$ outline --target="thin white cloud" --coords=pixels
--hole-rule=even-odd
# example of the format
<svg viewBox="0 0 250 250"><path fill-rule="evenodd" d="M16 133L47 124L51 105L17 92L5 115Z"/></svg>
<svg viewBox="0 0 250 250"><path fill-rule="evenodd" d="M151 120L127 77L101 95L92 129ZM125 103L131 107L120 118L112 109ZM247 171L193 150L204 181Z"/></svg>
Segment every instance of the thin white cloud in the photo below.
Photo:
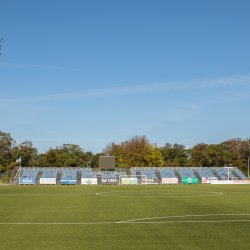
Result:
<svg viewBox="0 0 250 250"><path fill-rule="evenodd" d="M179 91L200 89L217 88L222 88L232 86L239 86L241 85L250 86L250 77L246 76L239 76L241 77L227 78L214 79L206 80L198 80L198 79L187 81L174 82L157 84L145 85L128 86L112 88L108 88L88 90L75 92L64 93L58 94L42 95L27 97L12 99L0 99L0 103L4 104L10 102L35 102L44 101L42 102L51 101L65 101L94 98L100 97L111 96L123 95L130 94L135 94L148 92L171 91Z"/></svg>
<svg viewBox="0 0 250 250"><path fill-rule="evenodd" d="M0 62L0 66L15 67L36 67L41 68L52 69L67 70L76 70L76 69L64 67L53 66L49 65L45 65L29 64L19 64L4 62Z"/></svg>

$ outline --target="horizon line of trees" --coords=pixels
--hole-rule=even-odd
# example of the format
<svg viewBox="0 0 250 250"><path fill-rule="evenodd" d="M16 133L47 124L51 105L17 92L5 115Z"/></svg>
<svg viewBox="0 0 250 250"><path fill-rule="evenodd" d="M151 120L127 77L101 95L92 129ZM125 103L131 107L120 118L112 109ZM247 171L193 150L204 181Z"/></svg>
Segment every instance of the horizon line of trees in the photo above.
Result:
<svg viewBox="0 0 250 250"><path fill-rule="evenodd" d="M164 147L160 147L155 143L150 143L145 135L139 136L134 136L129 139L118 144L113 142L106 145L101 153L94 154L90 151L85 152L79 145L71 144L66 144L50 149L44 153L39 154L37 148L33 146L32 141L25 141L17 145L15 140L11 137L10 133L0 132L0 173L12 170L20 164L15 161L21 157L23 167L84 167L99 168L99 156L108 155L115 156L116 168L144 167L205 167L222 166L230 164L237 167L241 170L247 171L247 164L250 153L250 139L233 138L218 144L214 144L198 143L187 151L185 145L177 144L165 143Z"/></svg>

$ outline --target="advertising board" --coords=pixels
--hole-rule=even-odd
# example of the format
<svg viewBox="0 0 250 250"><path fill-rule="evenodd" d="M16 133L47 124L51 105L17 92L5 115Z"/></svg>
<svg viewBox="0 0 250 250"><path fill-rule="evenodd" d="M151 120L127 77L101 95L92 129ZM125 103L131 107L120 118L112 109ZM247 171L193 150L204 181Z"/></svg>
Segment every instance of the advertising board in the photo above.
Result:
<svg viewBox="0 0 250 250"><path fill-rule="evenodd" d="M129 184L127 185L133 184L137 184L137 178L122 178L122 184Z"/></svg>
<svg viewBox="0 0 250 250"><path fill-rule="evenodd" d="M236 180L238 181L233 181L233 184L250 184L250 180Z"/></svg>
<svg viewBox="0 0 250 250"><path fill-rule="evenodd" d="M154 178L142 178L141 180L142 184L158 184L158 179Z"/></svg>
<svg viewBox="0 0 250 250"><path fill-rule="evenodd" d="M102 178L101 181L102 179L102 184L118 184L117 179L115 178Z"/></svg>
<svg viewBox="0 0 250 250"><path fill-rule="evenodd" d="M202 178L202 184L211 184L211 180L204 178Z"/></svg>
<svg viewBox="0 0 250 250"><path fill-rule="evenodd" d="M162 184L178 184L178 178L162 178Z"/></svg>
<svg viewBox="0 0 250 250"><path fill-rule="evenodd" d="M40 184L48 184L55 185L56 183L56 178L40 178Z"/></svg>
<svg viewBox="0 0 250 250"><path fill-rule="evenodd" d="M81 178L81 184L84 185L97 185L97 178Z"/></svg>
<svg viewBox="0 0 250 250"><path fill-rule="evenodd" d="M22 185L35 185L35 178L20 178L19 180L19 184Z"/></svg>
<svg viewBox="0 0 250 250"><path fill-rule="evenodd" d="M250 184L250 180L234 180L236 181L228 180L224 180L226 181L220 180L213 180L212 179L211 184Z"/></svg>
<svg viewBox="0 0 250 250"><path fill-rule="evenodd" d="M198 182L198 178L182 178L182 183L185 184L197 184Z"/></svg>
<svg viewBox="0 0 250 250"><path fill-rule="evenodd" d="M77 179L75 178L61 178L60 183L63 185L73 185L77 184Z"/></svg>

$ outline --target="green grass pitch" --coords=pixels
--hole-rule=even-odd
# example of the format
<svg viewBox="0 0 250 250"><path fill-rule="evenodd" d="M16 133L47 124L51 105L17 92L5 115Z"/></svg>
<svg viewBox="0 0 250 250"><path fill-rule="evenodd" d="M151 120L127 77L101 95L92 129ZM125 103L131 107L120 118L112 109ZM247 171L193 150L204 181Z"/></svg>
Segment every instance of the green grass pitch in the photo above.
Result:
<svg viewBox="0 0 250 250"><path fill-rule="evenodd" d="M168 185L118 186L0 186L0 249L117 249L250 249L250 185Z"/></svg>

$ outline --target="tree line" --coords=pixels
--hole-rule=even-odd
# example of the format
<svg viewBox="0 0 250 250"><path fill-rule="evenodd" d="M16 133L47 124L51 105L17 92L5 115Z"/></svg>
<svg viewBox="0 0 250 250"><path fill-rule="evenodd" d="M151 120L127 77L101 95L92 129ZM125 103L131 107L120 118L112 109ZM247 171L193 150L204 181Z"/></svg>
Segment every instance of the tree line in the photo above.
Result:
<svg viewBox="0 0 250 250"><path fill-rule="evenodd" d="M0 173L11 170L18 167L19 163L15 161L21 157L22 167L84 167L99 168L99 156L115 156L117 168L144 167L203 167L222 166L230 164L237 167L242 170L246 171L248 158L250 154L250 138L244 139L238 138L230 139L219 144L214 144L198 143L193 147L186 150L186 145L166 143L163 147L159 147L156 143L149 142L145 135L141 136L134 136L130 139L117 144L113 142L106 145L102 152L95 154L89 151L85 152L79 145L71 144L64 144L55 148L50 148L44 153L38 153L37 147L34 147L31 141L25 141L17 145L15 140L11 137L10 133L0 132Z"/></svg>

